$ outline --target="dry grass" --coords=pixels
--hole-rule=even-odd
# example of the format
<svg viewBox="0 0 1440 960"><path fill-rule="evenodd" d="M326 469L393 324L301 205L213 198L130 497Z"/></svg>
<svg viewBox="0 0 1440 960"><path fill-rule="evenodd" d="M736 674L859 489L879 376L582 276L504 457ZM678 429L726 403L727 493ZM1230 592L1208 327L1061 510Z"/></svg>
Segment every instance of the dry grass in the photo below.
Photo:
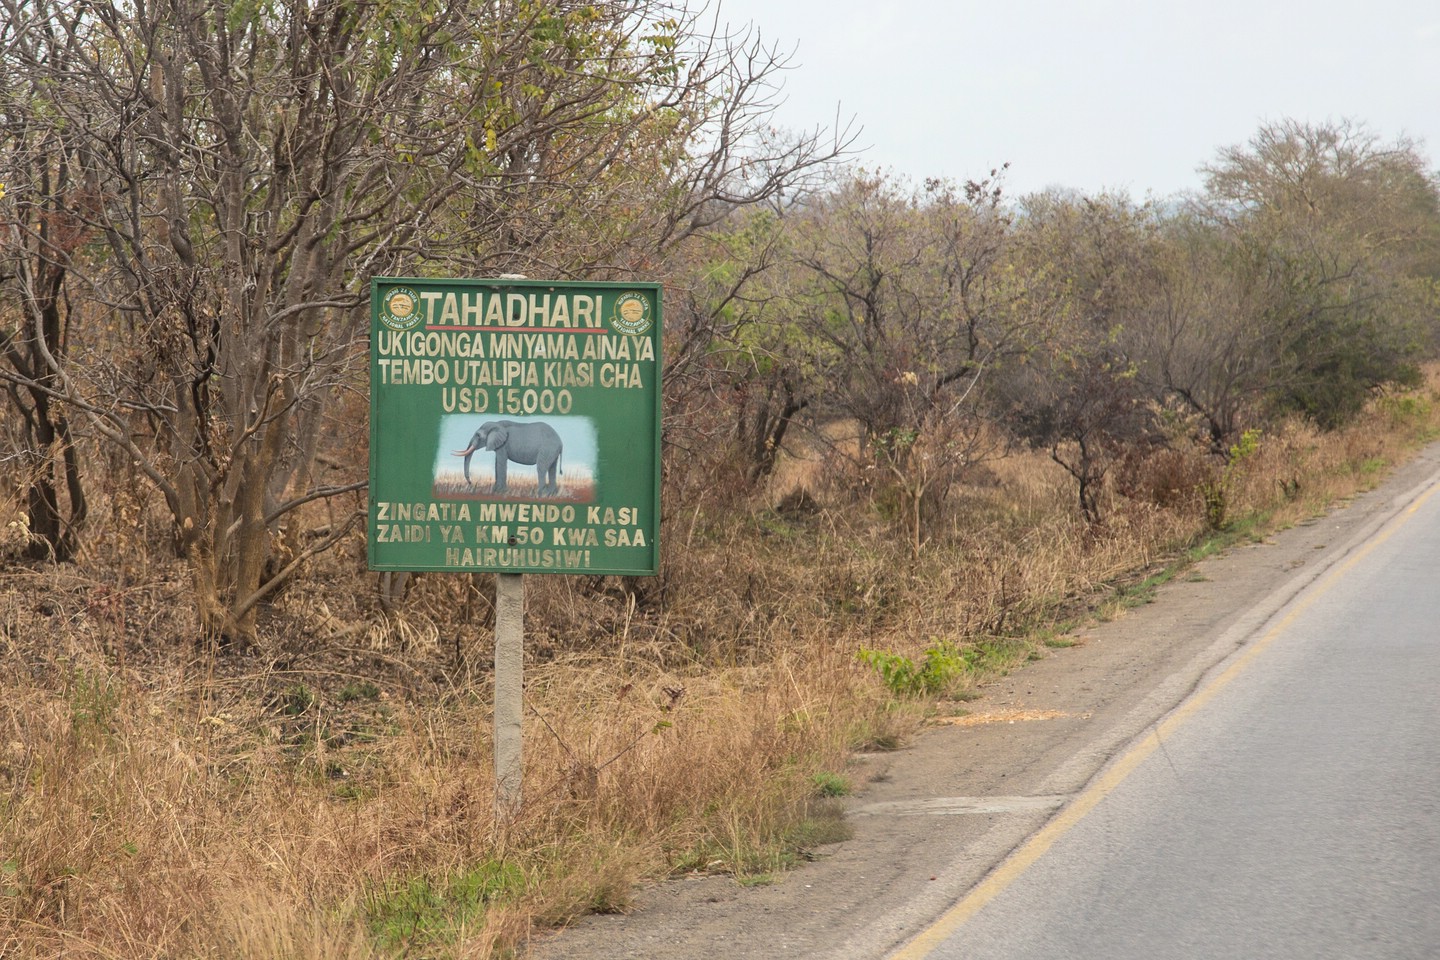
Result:
<svg viewBox="0 0 1440 960"><path fill-rule="evenodd" d="M624 909L636 881L682 869L727 870L743 875L773 869L783 856L775 841L803 818L814 770L840 768L865 704L883 714L871 680L838 651L798 650L763 667L678 677L643 661L618 657L546 664L530 673L525 810L514 822L496 822L491 791L488 706L461 686L421 700L360 687L361 704L261 675L208 676L205 663L177 666L166 680L141 683L118 674L108 657L78 641L45 660L26 656L12 643L4 649L0 690L0 939L5 957L238 957L485 956L524 937L533 921L561 922L587 911ZM478 865L491 865L502 880L487 889L470 883Z"/></svg>
<svg viewBox="0 0 1440 960"><path fill-rule="evenodd" d="M861 646L913 656L939 641L1021 659L1029 636L1093 609L1122 586L1175 562L1204 535L1205 507L1193 489L1167 503L1114 496L1103 529L1079 524L1066 476L1041 455L1005 458L951 491L917 563L876 499L856 505L835 465L816 460L799 471L814 496L783 509L722 508L706 500L670 519L663 577L657 583L531 577L524 810L509 823L494 817L486 674L490 611L485 577L417 577L394 614L384 614L357 572L364 543L350 542L268 610L264 656L197 652L180 569L130 539L153 535L120 489L107 495L127 525L110 527L81 564L56 571L9 567L0 596L0 957L15 958L505 957L534 929L595 910L625 910L637 881L693 870L763 876L785 866L826 820L815 777L843 771L849 750L906 737L923 718L924 704L899 703L854 655ZM1348 432L1326 436L1295 425L1262 437L1258 452L1232 471L1230 537L1295 522L1366 486L1440 428L1433 394L1382 401ZM1213 476L1218 467L1196 451L1137 467L1137 488L1161 490L1170 476ZM984 678L983 667L958 679L957 694Z"/></svg>

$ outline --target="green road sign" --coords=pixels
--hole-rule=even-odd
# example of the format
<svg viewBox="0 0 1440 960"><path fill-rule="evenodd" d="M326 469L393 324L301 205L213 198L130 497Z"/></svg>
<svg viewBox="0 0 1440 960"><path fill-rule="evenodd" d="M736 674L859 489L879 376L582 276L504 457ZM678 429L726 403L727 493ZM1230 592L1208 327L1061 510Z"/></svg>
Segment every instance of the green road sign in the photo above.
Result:
<svg viewBox="0 0 1440 960"><path fill-rule="evenodd" d="M375 570L653 575L658 571L661 287L652 283L582 283L538 281L373 278L372 282L369 566Z"/></svg>

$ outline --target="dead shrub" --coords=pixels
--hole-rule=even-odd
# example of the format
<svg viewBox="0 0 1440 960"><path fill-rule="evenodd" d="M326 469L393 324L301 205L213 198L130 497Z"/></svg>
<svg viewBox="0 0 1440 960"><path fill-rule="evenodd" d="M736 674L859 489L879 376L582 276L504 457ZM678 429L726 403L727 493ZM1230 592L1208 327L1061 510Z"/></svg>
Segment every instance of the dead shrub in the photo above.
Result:
<svg viewBox="0 0 1440 960"><path fill-rule="evenodd" d="M1116 492L1125 497L1168 509L1188 510L1199 506L1199 489L1213 476L1214 468L1213 458L1196 444L1129 450L1118 466L1114 478Z"/></svg>

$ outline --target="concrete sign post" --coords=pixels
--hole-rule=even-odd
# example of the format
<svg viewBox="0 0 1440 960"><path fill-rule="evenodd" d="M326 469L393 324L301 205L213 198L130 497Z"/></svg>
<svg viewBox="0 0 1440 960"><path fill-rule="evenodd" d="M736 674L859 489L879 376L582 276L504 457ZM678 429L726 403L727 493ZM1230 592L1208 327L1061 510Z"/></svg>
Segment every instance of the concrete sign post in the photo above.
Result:
<svg viewBox="0 0 1440 960"><path fill-rule="evenodd" d="M493 733L497 812L502 820L510 818L517 811L522 794L523 637L524 593L523 574L497 574L495 643L494 654Z"/></svg>
<svg viewBox="0 0 1440 960"><path fill-rule="evenodd" d="M520 784L518 668L502 706L501 659L519 659L520 651L501 652L501 624L523 623L523 591L518 573L653 575L659 571L661 287L652 283L580 283L509 279L473 280L372 278L369 567L379 571L497 572L496 796L518 803Z"/></svg>

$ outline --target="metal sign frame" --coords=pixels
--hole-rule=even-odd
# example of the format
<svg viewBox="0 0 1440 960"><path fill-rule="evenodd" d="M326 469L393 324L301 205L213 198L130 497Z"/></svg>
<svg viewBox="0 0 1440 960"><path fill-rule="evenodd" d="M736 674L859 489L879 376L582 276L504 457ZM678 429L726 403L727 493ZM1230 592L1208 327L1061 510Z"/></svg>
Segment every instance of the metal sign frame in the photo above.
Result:
<svg viewBox="0 0 1440 960"><path fill-rule="evenodd" d="M371 283L371 397L368 562L373 570L655 575L659 564L660 460L661 286L653 283L375 277Z"/></svg>

